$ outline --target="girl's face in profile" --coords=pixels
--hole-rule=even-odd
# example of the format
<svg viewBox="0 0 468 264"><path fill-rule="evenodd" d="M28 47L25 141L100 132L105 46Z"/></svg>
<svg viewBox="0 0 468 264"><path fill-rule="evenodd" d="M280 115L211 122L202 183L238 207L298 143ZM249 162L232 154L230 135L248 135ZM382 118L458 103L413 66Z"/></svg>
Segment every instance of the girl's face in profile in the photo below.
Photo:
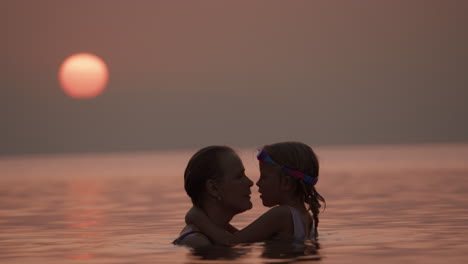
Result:
<svg viewBox="0 0 468 264"><path fill-rule="evenodd" d="M221 201L225 207L237 214L243 212L252 208L250 197L251 192L250 187L253 186L253 182L245 175L245 169L242 162L236 153L227 153L222 156L220 161L224 174L219 186L221 198Z"/></svg>
<svg viewBox="0 0 468 264"><path fill-rule="evenodd" d="M263 162L259 162L260 172L260 177L256 184L259 188L260 197L264 206L271 207L279 204L280 182L280 171L278 167L272 164L267 163Z"/></svg>

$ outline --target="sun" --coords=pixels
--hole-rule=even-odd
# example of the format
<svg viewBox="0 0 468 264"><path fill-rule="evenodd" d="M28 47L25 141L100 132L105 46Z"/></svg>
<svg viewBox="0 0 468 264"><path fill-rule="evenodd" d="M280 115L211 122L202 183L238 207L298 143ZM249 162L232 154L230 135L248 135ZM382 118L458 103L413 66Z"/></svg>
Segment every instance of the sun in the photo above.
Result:
<svg viewBox="0 0 468 264"><path fill-rule="evenodd" d="M109 72L106 63L96 55L88 53L79 53L70 56L64 60L59 69L58 78L62 88L67 95L73 98L79 99L94 98L103 92L107 85L109 78Z"/></svg>

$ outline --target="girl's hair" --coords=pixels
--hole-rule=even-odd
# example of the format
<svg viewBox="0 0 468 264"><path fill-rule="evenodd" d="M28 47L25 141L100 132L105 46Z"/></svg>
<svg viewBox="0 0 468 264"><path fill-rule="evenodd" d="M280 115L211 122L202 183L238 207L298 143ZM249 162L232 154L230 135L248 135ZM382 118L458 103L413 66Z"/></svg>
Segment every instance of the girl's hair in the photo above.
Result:
<svg viewBox="0 0 468 264"><path fill-rule="evenodd" d="M283 142L264 146L263 149L266 150L273 160L280 165L287 168L305 173L313 177L319 177L319 163L316 155L312 149L306 144L299 142ZM293 177L296 181L296 185L295 192L302 198L304 202L308 204L308 210L312 211L313 219L313 225L315 233L315 236L318 236L318 227L319 221L318 217L321 206L321 201L325 206L325 200L317 191L313 185L309 185L297 177Z"/></svg>
<svg viewBox="0 0 468 264"><path fill-rule="evenodd" d="M223 171L220 162L221 155L231 152L235 154L234 150L226 146L208 146L197 151L191 158L188 163L184 173L184 185L186 192L191 199L194 205L200 206L201 199L205 190L205 184L209 179L218 180L222 179Z"/></svg>

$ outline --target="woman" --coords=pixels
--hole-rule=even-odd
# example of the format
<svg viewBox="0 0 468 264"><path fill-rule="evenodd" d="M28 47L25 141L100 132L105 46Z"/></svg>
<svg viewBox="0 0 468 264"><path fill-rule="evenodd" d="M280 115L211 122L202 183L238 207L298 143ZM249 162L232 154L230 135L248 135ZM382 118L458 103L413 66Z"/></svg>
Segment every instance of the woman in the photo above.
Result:
<svg viewBox="0 0 468 264"><path fill-rule="evenodd" d="M241 160L234 150L226 146L210 146L202 149L195 153L189 161L184 174L184 186L187 193L192 201L193 205L201 209L215 226L231 233L238 232L236 228L229 224L234 215L241 213L252 208L252 204L250 200L250 189L253 183L245 174L245 169ZM202 233L193 225L187 225L181 232L179 238L174 241L174 244L190 246L196 248L206 247L212 244L209 238Z"/></svg>

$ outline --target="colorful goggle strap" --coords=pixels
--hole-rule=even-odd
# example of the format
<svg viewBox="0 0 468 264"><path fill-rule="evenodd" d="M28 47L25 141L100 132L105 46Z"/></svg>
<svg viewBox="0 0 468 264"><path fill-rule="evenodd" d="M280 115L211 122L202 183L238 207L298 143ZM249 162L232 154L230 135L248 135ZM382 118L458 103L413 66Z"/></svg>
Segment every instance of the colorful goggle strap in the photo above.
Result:
<svg viewBox="0 0 468 264"><path fill-rule="evenodd" d="M313 177L304 173L284 167L280 165L274 161L272 159L267 152L263 149L261 149L257 155L257 159L262 162L265 162L273 164L279 166L284 171L297 177L301 179L306 183L310 185L314 185L318 182L318 177Z"/></svg>

